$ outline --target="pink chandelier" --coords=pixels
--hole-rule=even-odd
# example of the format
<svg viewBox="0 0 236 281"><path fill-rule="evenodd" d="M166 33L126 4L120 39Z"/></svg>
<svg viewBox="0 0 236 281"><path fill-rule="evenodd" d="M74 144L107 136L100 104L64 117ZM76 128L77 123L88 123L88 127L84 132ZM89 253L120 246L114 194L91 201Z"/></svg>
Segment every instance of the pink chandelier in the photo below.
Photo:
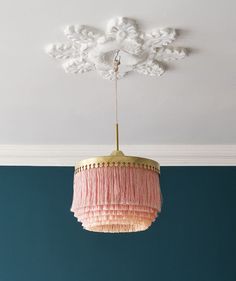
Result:
<svg viewBox="0 0 236 281"><path fill-rule="evenodd" d="M46 50L51 57L62 61L62 65L66 73L86 73L92 71L98 72L101 77L111 80L115 79L116 131L116 149L111 155L92 158L80 161L75 167L73 200L71 209L75 216L86 230L98 232L132 232L146 230L157 217L161 210L161 195L159 178L160 174L160 167L158 163L149 159L131 156L125 156L119 148L118 119L117 112L117 80L132 72L156 77L161 75L166 71L162 64L182 59L187 55L186 49L171 44L177 39L177 32L172 28L156 28L151 31L145 32L140 29L137 20L124 17L114 17L108 23L105 31L86 25L70 25L66 27L64 33L68 40L64 43L57 43L49 45ZM119 69L120 60L117 56L122 56L122 68Z"/></svg>
<svg viewBox="0 0 236 281"><path fill-rule="evenodd" d="M80 223L81 222L84 229L96 232L109 232L111 233L144 231L149 228L158 216L158 214L161 210L161 195L159 178L160 172L160 167L158 163L150 159L131 156L125 156L123 152L119 150L118 114L117 113L117 83L120 60L118 57L119 51L117 51L114 62L116 105L116 149L111 155L92 158L80 161L75 167L73 200L71 210Z"/></svg>

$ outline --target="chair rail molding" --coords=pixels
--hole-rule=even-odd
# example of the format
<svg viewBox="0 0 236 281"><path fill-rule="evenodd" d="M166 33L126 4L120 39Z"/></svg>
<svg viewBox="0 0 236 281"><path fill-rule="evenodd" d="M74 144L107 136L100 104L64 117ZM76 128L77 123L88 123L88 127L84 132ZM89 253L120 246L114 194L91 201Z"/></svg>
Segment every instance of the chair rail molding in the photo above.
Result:
<svg viewBox="0 0 236 281"><path fill-rule="evenodd" d="M136 156L151 158L157 161L163 166L232 166L236 166L236 145L122 145L122 151L127 155L138 155ZM110 154L113 149L113 145L0 145L0 166L73 166L80 160L96 156Z"/></svg>

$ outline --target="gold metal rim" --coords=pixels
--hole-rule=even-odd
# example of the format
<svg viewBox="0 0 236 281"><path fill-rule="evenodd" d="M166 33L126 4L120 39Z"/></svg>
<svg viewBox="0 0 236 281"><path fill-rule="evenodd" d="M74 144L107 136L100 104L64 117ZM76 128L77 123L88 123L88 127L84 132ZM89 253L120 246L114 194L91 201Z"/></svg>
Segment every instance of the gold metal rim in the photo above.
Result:
<svg viewBox="0 0 236 281"><path fill-rule="evenodd" d="M133 156L128 156L117 154L119 155L101 156L87 159L79 161L76 165L75 168L75 173L77 173L83 170L94 168L102 167L117 166L124 166L128 167L128 166L140 168L143 168L155 171L159 173L160 173L160 167L159 163L155 161L150 159Z"/></svg>

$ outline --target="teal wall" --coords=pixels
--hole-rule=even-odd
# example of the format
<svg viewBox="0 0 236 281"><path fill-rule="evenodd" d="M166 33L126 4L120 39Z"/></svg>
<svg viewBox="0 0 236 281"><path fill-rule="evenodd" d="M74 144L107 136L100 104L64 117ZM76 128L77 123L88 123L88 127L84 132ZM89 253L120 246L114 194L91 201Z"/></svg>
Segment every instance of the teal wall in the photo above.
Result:
<svg viewBox="0 0 236 281"><path fill-rule="evenodd" d="M163 281L236 281L236 167L162 167L161 181L164 198L163 210L159 220L148 231L132 234L98 234L84 231L69 211L72 195L73 169L61 167L0 167L0 281L129 281L150 281L154 280Z"/></svg>

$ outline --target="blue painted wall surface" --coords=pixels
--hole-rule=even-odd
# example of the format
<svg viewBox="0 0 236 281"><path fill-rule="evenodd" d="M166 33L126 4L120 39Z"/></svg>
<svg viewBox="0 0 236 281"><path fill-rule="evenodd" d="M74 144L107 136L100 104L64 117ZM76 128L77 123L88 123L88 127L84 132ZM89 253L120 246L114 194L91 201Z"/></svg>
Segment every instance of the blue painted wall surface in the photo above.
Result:
<svg viewBox="0 0 236 281"><path fill-rule="evenodd" d="M71 202L72 194L73 168L60 167L0 167L0 281L117 281L146 281L150 280L167 281L236 281L236 167L163 167L161 180L164 199L163 210L159 220L148 231L132 234L124 234L116 235L91 233L83 230L69 211Z"/></svg>

